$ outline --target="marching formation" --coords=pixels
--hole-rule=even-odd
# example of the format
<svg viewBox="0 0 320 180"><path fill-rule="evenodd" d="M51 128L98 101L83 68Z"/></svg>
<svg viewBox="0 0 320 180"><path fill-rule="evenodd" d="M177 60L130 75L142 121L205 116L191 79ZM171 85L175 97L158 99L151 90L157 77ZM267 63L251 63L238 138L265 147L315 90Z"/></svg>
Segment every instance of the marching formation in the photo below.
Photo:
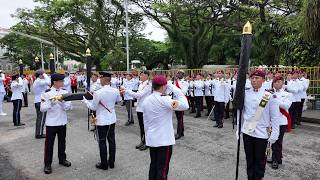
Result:
<svg viewBox="0 0 320 180"><path fill-rule="evenodd" d="M110 168L115 168L116 157L115 126L117 122L116 111L116 105L123 101L127 114L127 121L124 125L129 126L134 123L134 105L139 124L140 138L136 149L143 151L149 148L150 152L150 160L149 179L167 179L174 141L184 137L186 133L184 127L184 117L186 110L196 118L207 116L209 120L216 122L211 125L219 129L223 128L224 121L232 117L242 116L244 121L240 131L242 132L247 165L248 180L258 180L264 177L266 162L270 162L273 169L277 169L282 162L283 138L285 134L300 125L303 107L307 94L309 82L304 71L296 69L285 74L278 72L273 72L258 68L248 73L245 88L244 110L242 114L237 114L232 105L237 83L237 71L219 69L214 72L210 72L188 75L181 69L175 74L160 75L152 74L148 71L141 71L139 75L137 73L117 74L106 72L93 73L89 80L82 74L54 74L48 75L41 70L36 71L30 80L23 81L24 77L17 74L9 76L0 71L0 116L8 115L2 111L3 98L13 102L13 126L21 126L25 124L21 122L20 111L23 103L28 106L25 94L29 92L28 83L34 95L34 102L36 115L35 126L35 138L45 138L44 167L44 172L49 175L52 171L51 167L55 137L58 136L58 152L59 164L67 167L71 166L65 153L66 147L67 111L72 110L71 100L60 98L80 94L76 93L83 87L87 88L88 80L91 85L87 91L91 98L84 94L72 100L81 100L85 107L89 109L88 115L93 116L96 136L99 147L101 161L97 163L96 168L106 170ZM177 121L177 128L175 132L172 121L174 111ZM268 160L266 154L272 155ZM233 120L233 124L238 123Z"/></svg>

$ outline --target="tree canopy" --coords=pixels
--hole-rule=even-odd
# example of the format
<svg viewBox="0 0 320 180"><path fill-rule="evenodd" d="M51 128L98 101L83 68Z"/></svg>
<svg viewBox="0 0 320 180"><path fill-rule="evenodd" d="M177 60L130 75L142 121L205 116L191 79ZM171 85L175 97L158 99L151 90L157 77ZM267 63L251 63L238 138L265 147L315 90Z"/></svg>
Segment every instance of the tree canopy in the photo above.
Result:
<svg viewBox="0 0 320 180"><path fill-rule="evenodd" d="M242 26L248 21L252 23L254 36L251 60L252 65L264 64L269 65L291 65L306 66L319 65L320 59L320 27L320 4L318 0L219 0L215 1L199 0L152 0L148 1L136 0L130 0L129 16L130 60L140 60L149 70L159 65L166 69L173 61L185 64L190 68L198 68L208 64L237 64L239 59ZM126 65L125 44L125 10L122 0L78 0L66 1L34 0L40 4L32 10L28 9L19 9L15 15L21 20L12 29L39 37L52 42L68 56L79 61L84 61L84 52L86 48L90 48L94 57L97 70L104 69L125 70ZM0 40L1 44L7 46L11 56L15 59L19 58L28 59L26 63L32 63L33 56L39 53L39 43L9 33L5 38ZM158 42L146 39L141 32L145 28L144 17L156 22L167 31L168 39L164 42ZM31 48L26 44L32 44ZM45 52L49 53L50 49Z"/></svg>

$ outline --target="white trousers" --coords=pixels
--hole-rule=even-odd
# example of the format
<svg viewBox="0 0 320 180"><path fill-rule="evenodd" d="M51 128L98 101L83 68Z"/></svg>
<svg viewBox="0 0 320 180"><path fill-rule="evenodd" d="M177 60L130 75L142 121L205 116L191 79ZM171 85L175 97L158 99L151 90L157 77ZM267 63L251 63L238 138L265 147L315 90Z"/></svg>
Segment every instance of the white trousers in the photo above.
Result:
<svg viewBox="0 0 320 180"><path fill-rule="evenodd" d="M3 113L3 102L5 94L5 92L0 92L0 113Z"/></svg>

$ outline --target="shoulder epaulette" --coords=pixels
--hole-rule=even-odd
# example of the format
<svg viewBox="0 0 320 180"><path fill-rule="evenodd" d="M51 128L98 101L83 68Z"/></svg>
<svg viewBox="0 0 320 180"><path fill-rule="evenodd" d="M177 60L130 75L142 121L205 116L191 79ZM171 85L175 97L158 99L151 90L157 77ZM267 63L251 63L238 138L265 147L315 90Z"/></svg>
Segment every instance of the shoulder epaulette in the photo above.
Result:
<svg viewBox="0 0 320 180"><path fill-rule="evenodd" d="M51 89L47 89L47 90L44 91L47 92L51 91Z"/></svg>
<svg viewBox="0 0 320 180"><path fill-rule="evenodd" d="M245 90L249 90L252 89L248 87L246 88L245 89Z"/></svg>

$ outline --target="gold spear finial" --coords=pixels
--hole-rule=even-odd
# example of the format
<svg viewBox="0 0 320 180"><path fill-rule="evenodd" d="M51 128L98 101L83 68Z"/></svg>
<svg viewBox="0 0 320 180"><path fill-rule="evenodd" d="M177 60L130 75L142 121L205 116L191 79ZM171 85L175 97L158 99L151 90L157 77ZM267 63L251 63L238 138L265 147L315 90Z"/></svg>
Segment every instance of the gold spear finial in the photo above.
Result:
<svg viewBox="0 0 320 180"><path fill-rule="evenodd" d="M54 56L51 52L49 56L50 59L54 59Z"/></svg>
<svg viewBox="0 0 320 180"><path fill-rule="evenodd" d="M91 56L91 51L88 47L86 51L86 56Z"/></svg>
<svg viewBox="0 0 320 180"><path fill-rule="evenodd" d="M252 26L250 22L249 21L244 25L243 29L243 33L241 34L252 34Z"/></svg>

